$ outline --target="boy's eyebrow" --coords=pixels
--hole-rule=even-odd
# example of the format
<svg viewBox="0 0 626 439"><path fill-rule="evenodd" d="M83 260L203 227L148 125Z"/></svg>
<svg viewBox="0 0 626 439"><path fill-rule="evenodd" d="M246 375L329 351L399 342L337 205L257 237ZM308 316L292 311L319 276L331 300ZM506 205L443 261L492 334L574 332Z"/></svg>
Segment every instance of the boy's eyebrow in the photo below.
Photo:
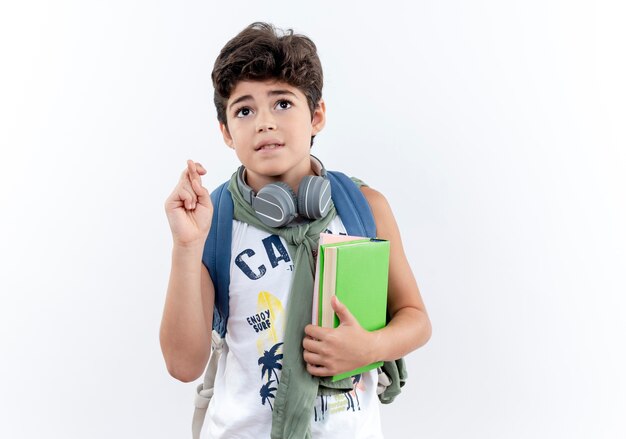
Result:
<svg viewBox="0 0 626 439"><path fill-rule="evenodd" d="M243 101L247 100L252 99L252 96L250 95L243 95L236 99L228 105L229 110L232 106L233 106Z"/></svg>
<svg viewBox="0 0 626 439"><path fill-rule="evenodd" d="M280 89L281 90L271 90L267 93L269 97L270 96L282 95L287 94L297 98L296 94L288 90L284 90ZM229 104L228 107L229 109L233 106L243 101L250 100L248 99L253 99L252 95L244 95L239 97Z"/></svg>

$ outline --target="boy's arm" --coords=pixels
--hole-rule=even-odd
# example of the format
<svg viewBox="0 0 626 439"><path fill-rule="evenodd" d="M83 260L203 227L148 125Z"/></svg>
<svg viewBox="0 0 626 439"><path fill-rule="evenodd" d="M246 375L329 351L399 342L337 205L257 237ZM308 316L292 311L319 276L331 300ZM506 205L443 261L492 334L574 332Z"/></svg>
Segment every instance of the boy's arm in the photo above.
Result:
<svg viewBox="0 0 626 439"><path fill-rule="evenodd" d="M305 329L306 336L303 341L304 355L308 370L312 375L329 376L351 370L378 361L391 361L399 358L425 344L431 336L431 325L415 279L404 252L397 224L386 198L381 193L363 185L361 189L371 207L374 216L378 237L390 241L390 258L388 292L388 307L392 318L386 327L377 331L369 332L363 329L343 304L334 298L332 304L340 322L339 327L332 329L309 325Z"/></svg>
<svg viewBox="0 0 626 439"><path fill-rule="evenodd" d="M172 252L172 266L160 331L160 337L161 347L168 371L175 378L184 382L190 382L202 375L210 354L210 346L214 300L214 287L207 269L201 262L203 247L194 247L190 248L175 246Z"/></svg>
<svg viewBox="0 0 626 439"><path fill-rule="evenodd" d="M367 187L362 187L362 191L370 204L375 220L378 237L388 240L390 244L390 255L388 297L388 308L391 314L392 318L386 327L378 331L373 332L374 336L375 361L389 361L397 359L425 344L431 336L431 325L415 279L405 254L399 230L395 218L385 197L379 192Z"/></svg>
<svg viewBox="0 0 626 439"><path fill-rule="evenodd" d="M202 263L202 257L205 241L211 226L213 209L209 193L201 184L201 175L207 174L201 164L189 160L180 180L166 201L165 208L173 238L172 265L160 331L160 339L162 351L168 370L173 377L186 382L194 380L202 374L210 353L211 332L214 298L214 288L207 269Z"/></svg>

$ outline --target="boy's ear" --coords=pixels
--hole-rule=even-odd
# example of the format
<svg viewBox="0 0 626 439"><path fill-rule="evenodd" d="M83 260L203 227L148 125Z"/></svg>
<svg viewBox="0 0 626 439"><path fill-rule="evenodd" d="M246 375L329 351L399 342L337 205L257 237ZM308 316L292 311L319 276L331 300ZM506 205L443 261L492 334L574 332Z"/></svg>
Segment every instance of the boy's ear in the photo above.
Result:
<svg viewBox="0 0 626 439"><path fill-rule="evenodd" d="M219 127L220 125L220 130L222 133L226 145L233 149L234 149L232 136L230 134L228 128L226 124L220 122Z"/></svg>
<svg viewBox="0 0 626 439"><path fill-rule="evenodd" d="M325 111L326 113L325 102L321 98L317 106L314 111L312 117L312 135L316 135L322 130L325 125Z"/></svg>

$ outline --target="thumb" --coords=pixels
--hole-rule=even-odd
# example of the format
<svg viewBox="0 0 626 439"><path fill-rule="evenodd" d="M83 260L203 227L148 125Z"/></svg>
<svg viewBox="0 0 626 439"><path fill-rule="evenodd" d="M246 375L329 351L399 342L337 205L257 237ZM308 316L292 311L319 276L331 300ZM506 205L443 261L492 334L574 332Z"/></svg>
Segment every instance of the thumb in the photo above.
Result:
<svg viewBox="0 0 626 439"><path fill-rule="evenodd" d="M345 305L341 302L339 300L336 295L331 298L331 305L333 309L339 320L340 324L348 324L346 325L358 324L356 319Z"/></svg>

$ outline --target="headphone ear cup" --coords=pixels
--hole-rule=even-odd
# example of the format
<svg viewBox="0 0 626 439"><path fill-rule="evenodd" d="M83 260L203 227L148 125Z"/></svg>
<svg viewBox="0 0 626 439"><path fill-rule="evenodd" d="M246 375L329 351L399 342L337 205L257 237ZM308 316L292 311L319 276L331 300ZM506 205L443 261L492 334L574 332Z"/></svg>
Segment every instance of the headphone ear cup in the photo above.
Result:
<svg viewBox="0 0 626 439"><path fill-rule="evenodd" d="M252 202L252 206L261 221L268 226L278 228L290 223L297 215L297 198L290 186L282 182L275 182L267 185L260 190Z"/></svg>
<svg viewBox="0 0 626 439"><path fill-rule="evenodd" d="M325 216L329 209L331 204L331 193L330 182L325 178L318 176L305 176L301 181L298 191L298 211L301 215L313 220L321 218Z"/></svg>

